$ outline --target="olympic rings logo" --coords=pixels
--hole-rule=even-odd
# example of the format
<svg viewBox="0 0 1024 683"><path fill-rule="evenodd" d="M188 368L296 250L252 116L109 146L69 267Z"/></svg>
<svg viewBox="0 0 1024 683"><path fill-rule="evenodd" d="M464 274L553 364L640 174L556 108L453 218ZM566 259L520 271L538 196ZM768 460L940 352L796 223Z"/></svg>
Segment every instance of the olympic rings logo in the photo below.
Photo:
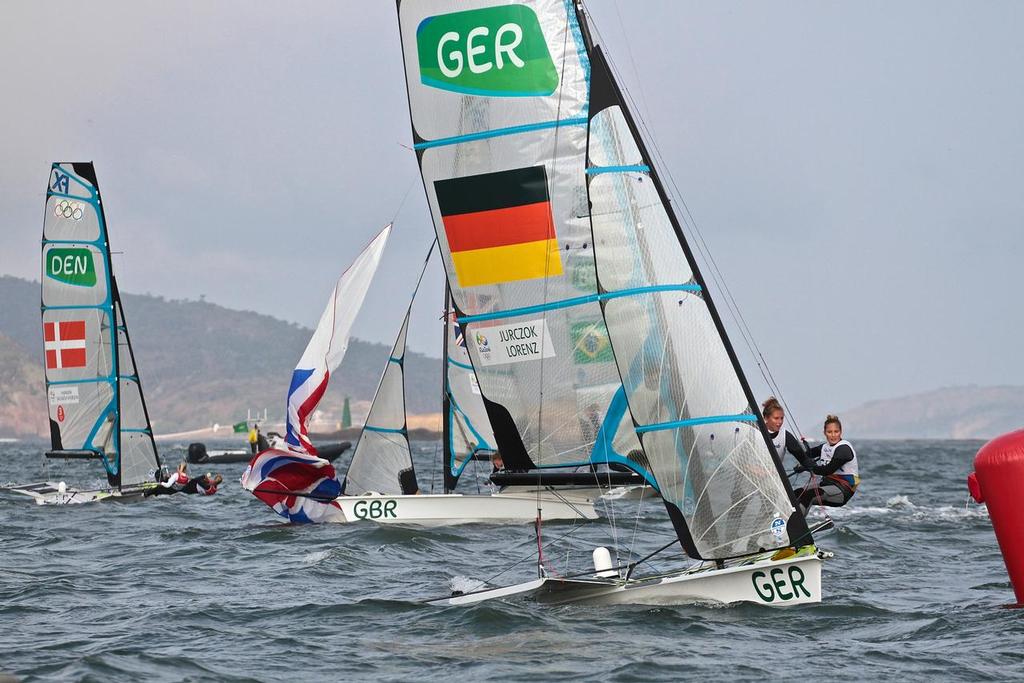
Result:
<svg viewBox="0 0 1024 683"><path fill-rule="evenodd" d="M63 199L55 204L54 215L59 218L72 219L76 221L81 220L84 214L84 208L82 203Z"/></svg>

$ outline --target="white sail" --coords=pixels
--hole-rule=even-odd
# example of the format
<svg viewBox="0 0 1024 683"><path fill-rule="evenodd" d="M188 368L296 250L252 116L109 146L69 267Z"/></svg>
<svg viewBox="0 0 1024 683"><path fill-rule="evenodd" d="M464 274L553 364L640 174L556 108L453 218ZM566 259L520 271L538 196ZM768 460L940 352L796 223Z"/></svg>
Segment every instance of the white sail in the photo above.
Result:
<svg viewBox="0 0 1024 683"><path fill-rule="evenodd" d="M392 226L389 222L378 234L338 279L315 331L293 373L288 393L285 441L291 447L315 455L317 451L308 438L308 422L327 388L331 373L340 365L347 350L352 327L377 269Z"/></svg>

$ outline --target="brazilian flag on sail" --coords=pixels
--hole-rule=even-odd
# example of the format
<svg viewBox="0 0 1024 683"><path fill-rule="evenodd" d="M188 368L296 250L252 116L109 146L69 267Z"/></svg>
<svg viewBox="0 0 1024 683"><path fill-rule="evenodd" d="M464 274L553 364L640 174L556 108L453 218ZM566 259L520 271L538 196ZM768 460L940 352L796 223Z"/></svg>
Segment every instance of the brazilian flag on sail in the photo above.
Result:
<svg viewBox="0 0 1024 683"><path fill-rule="evenodd" d="M603 321L597 320L574 323L571 328L571 335L574 351L574 363L581 364L603 362L612 362L614 357L608 337L607 329Z"/></svg>

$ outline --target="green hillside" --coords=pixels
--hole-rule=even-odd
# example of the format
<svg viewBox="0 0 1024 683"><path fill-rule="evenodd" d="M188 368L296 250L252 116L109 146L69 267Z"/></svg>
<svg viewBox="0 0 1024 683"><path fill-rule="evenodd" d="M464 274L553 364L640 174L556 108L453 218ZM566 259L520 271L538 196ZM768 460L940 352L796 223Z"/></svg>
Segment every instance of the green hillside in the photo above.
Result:
<svg viewBox="0 0 1024 683"><path fill-rule="evenodd" d="M268 409L270 420L283 420L285 396L291 373L311 334L312 330L254 312L234 310L206 302L166 300L160 297L122 293L124 310L155 431L171 432L208 426L211 422L229 423L245 416L247 409ZM0 354L0 378L14 371L15 355L35 368L34 390L40 414L45 414L41 364L42 348L38 282L0 275L0 334L9 337L12 354ZM321 407L326 412L340 414L345 394L355 401L370 401L391 348L354 339ZM439 412L440 360L410 351L406 356L408 407L411 413ZM10 408L6 399L0 405L0 425Z"/></svg>

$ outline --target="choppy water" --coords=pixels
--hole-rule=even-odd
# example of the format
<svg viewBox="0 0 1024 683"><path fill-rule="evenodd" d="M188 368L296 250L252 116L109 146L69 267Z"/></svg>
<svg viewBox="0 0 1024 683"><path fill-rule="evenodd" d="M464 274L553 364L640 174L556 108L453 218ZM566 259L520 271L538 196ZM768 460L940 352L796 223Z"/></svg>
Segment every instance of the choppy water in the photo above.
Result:
<svg viewBox="0 0 1024 683"><path fill-rule="evenodd" d="M561 607L495 602L467 608L438 608L418 602L475 583L530 555L533 544L530 527L467 526L428 530L362 524L289 527L236 484L243 465L221 466L230 484L212 498L176 496L139 503L41 507L15 494L0 494L0 670L30 680L199 680L485 679L722 680L799 677L860 680L870 677L1003 680L1024 677L1024 611L1001 609L1013 596L984 507L968 504L964 480L980 442L859 442L864 482L850 507L833 514L839 529L818 542L837 555L824 569L824 603L778 610L750 605L726 608ZM645 504L638 524L633 502L612 507L621 545L628 546L636 527L639 551L660 545L672 531L659 502ZM5 444L0 445L0 482L42 480L42 445ZM584 561L593 542L608 542L610 527L603 521L574 532L551 559L562 564L570 540L569 559ZM531 578L536 572L528 558L495 581L502 584ZM431 480L434 444L419 444L421 484ZM572 531L572 525L546 527L545 540ZM172 464L182 450L164 449Z"/></svg>

